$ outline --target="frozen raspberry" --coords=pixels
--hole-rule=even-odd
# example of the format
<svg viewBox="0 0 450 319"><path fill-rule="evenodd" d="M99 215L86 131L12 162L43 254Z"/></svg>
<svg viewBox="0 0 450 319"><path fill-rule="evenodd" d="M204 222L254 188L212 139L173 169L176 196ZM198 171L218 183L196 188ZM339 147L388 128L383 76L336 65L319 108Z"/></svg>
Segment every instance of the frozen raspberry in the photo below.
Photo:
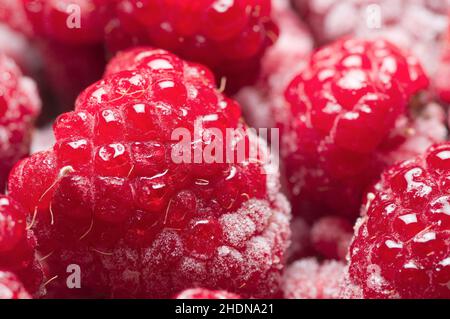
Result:
<svg viewBox="0 0 450 319"><path fill-rule="evenodd" d="M423 111L422 102L417 94L427 87L428 81L417 60L383 39L372 40L352 39L344 39L323 48L313 54L306 69L291 82L285 93L286 102L282 106L275 105L273 113L281 129L281 152L284 159L295 214L299 214L308 219L314 219L325 212L331 215L346 216L353 219L358 215L364 191L379 175L383 168L390 163L388 159L406 142L420 133L414 130L415 118Z"/></svg>
<svg viewBox="0 0 450 319"><path fill-rule="evenodd" d="M332 261L326 261L321 264L315 258L307 258L298 261L289 266L284 274L282 288L284 292L284 297L288 299L335 299L339 298L342 284L344 283L344 279L346 266L342 262Z"/></svg>
<svg viewBox="0 0 450 319"><path fill-rule="evenodd" d="M28 293L23 286L13 274L6 272L0 271L0 299L29 299L32 297Z"/></svg>
<svg viewBox="0 0 450 319"><path fill-rule="evenodd" d="M1 194L0 199L0 271L10 271L16 274L21 280L29 291L33 293L37 293L42 283L42 274L41 267L36 257L35 250L36 242L32 232L26 229L26 212L24 208L12 199Z"/></svg>
<svg viewBox="0 0 450 319"><path fill-rule="evenodd" d="M298 18L291 8L288 0L272 0L273 14L273 18L279 29L279 36L277 42L267 50L262 59L261 63L262 65L260 75L255 85L246 87L240 90L236 96L243 108L244 117L249 125L259 128L267 128L275 126L271 112L271 105L283 102L283 97L284 89L293 78L297 74L306 66L308 56L312 50L313 46L312 38L306 27Z"/></svg>
<svg viewBox="0 0 450 319"><path fill-rule="evenodd" d="M188 289L178 294L175 298L176 299L240 299L240 296L224 291L216 291L200 288L195 288L191 289Z"/></svg>
<svg viewBox="0 0 450 319"><path fill-rule="evenodd" d="M362 289L365 298L450 298L450 218L448 188L450 143L444 143L432 147L421 156L394 166L383 173L380 181L367 196L367 201L362 212L362 217L357 224L354 240L350 248L350 266L349 270L351 281Z"/></svg>
<svg viewBox="0 0 450 319"><path fill-rule="evenodd" d="M75 111L61 115L54 125L56 144L51 150L35 154L19 163L10 175L9 186L11 195L26 206L39 242L39 252L47 257L51 276L59 275L47 288L60 290L63 297L71 294L70 290L64 290L67 265L78 264L81 270L81 283L86 296L105 297L169 297L184 289L195 287L226 290L243 296L272 297L278 294L280 276L289 235L289 205L280 191L277 170L270 170L266 160L265 143L247 130L240 117L239 104L223 95L216 89L212 74L204 67L186 62L163 50L137 48L120 54L110 64L103 79L86 89L77 99ZM224 161L220 154L230 153L235 159L240 148L240 160ZM176 132L190 135L192 143L172 136ZM255 156L245 150L251 146L262 150ZM204 159L197 156L198 150L203 150ZM207 151L207 145L216 147Z"/></svg>
<svg viewBox="0 0 450 319"><path fill-rule="evenodd" d="M353 235L352 226L345 218L336 217L330 216L332 217L324 217L315 222L311 230L311 239L312 245L316 251L326 258L333 259L345 260L350 242Z"/></svg>
<svg viewBox="0 0 450 319"><path fill-rule="evenodd" d="M41 104L36 88L35 84L31 79L24 77L14 61L4 55L0 55L0 154L0 188L3 189L9 172L12 166L20 159L27 155L29 151L30 137L34 121L40 110Z"/></svg>
<svg viewBox="0 0 450 319"><path fill-rule="evenodd" d="M450 0L435 1L431 0L395 0L329 0L325 1L319 0L294 0L300 13L311 29L319 44L328 43L344 36L353 35L361 37L383 37L395 43L402 48L412 50L434 81L434 75L438 68L438 60L441 46L440 39L446 31L447 21L447 14L450 8Z"/></svg>

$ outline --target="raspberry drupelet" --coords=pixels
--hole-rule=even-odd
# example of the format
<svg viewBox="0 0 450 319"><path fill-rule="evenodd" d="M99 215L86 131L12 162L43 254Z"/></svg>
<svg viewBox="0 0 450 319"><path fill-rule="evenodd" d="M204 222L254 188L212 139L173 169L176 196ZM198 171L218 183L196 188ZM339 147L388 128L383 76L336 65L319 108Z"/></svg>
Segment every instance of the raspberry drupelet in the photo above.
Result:
<svg viewBox="0 0 450 319"><path fill-rule="evenodd" d="M12 273L0 271L0 299L30 299L31 297L22 284Z"/></svg>
<svg viewBox="0 0 450 319"><path fill-rule="evenodd" d="M270 169L263 151L254 156L247 150L251 146L266 149L266 144L247 129L241 118L239 105L219 92L211 72L203 66L186 62L164 50L137 48L120 54L111 61L102 80L89 87L78 97L74 111L61 115L53 126L57 142L52 149L35 154L19 163L10 175L9 186L11 195L26 206L43 255L48 255L49 274L61 276L46 287L60 296L71 296L65 287L66 266L77 263L81 268L82 284L85 296L102 297L169 297L184 289L199 287L227 290L245 297L273 297L279 295L279 282L289 235L289 204L280 192L277 170ZM221 146L235 158L238 150L245 148L240 161L223 161L220 155ZM186 144L173 135L175 131L193 136L193 141ZM178 155L187 153L186 147L193 152L180 163ZM204 160L190 156L203 149ZM228 137L224 132L228 129L235 129ZM199 129L198 119L205 121Z"/></svg>
<svg viewBox="0 0 450 319"><path fill-rule="evenodd" d="M26 228L26 211L21 205L11 198L4 195L0 195L0 273L7 272L12 272L18 277L30 293L38 295L42 293L41 288L43 278L42 269L35 251L36 247L36 240L31 231ZM13 278L5 274L4 278L0 280L8 280Z"/></svg>
<svg viewBox="0 0 450 319"><path fill-rule="evenodd" d="M29 151L31 133L33 129L35 119L40 112L41 104L35 84L30 78L23 76L19 68L12 59L0 53L0 159L0 190L4 189L8 174L13 165L20 159L27 155Z"/></svg>
<svg viewBox="0 0 450 319"><path fill-rule="evenodd" d="M285 92L285 104L274 105L273 113L281 130L281 151L285 166L294 212L310 220L324 214L345 216L352 220L357 217L363 193L378 177L385 166L415 150L407 146L408 142L419 137L425 137L420 140L427 147L433 143L444 139L446 134L443 123L439 123L442 129L435 135L415 129L421 113L430 108L424 106L419 93L427 88L428 80L417 60L383 39L369 40L348 38L338 41L319 50L311 56L308 66L290 83ZM418 145L416 153L423 149L423 145Z"/></svg>
<svg viewBox="0 0 450 319"><path fill-rule="evenodd" d="M208 290L209 289L198 288L194 288L192 289L188 289L183 291L176 296L175 299L240 299L240 296L239 296L235 294L224 291Z"/></svg>
<svg viewBox="0 0 450 319"><path fill-rule="evenodd" d="M443 143L432 147L422 155L394 166L385 171L380 180L368 194L366 203L363 208L362 215L355 229L355 236L350 248L350 278L355 285L361 288L365 298L450 298L450 203L448 183L450 172L450 143Z"/></svg>

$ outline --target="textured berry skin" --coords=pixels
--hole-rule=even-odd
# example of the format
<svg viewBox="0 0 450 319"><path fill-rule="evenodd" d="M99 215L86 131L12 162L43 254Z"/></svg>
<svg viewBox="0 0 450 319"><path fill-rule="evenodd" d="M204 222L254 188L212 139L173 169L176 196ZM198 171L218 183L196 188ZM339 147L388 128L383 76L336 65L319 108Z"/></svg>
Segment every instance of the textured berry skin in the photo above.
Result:
<svg viewBox="0 0 450 319"><path fill-rule="evenodd" d="M141 1L119 0L115 1L103 0L53 0L49 1L39 0L22 0L26 13L35 33L47 39L52 39L65 45L78 46L98 44L104 44L110 53L114 53L138 45L150 45L169 50L188 60L196 61L210 67L220 79L226 76L228 92L236 91L239 87L252 83L258 75L260 60L266 50L277 38L277 28L271 19L271 0L204 0L192 2L181 0ZM74 4L79 6L81 13L80 28L68 28L66 20L74 22L70 17L73 12L67 9Z"/></svg>
<svg viewBox="0 0 450 319"><path fill-rule="evenodd" d="M338 299L343 285L346 267L344 263L335 261L325 261L321 263L314 258L306 258L297 261L287 267L283 279L282 288L284 292L284 298L289 299Z"/></svg>
<svg viewBox="0 0 450 319"><path fill-rule="evenodd" d="M152 45L166 49L176 53L189 60L200 62L210 67L219 77L224 76L228 79L227 91L234 91L239 87L254 82L258 73L260 59L267 48L276 40L278 29L270 19L271 5L270 0L239 0L235 1L217 0L204 0L193 2L187 2L183 0L144 1L143 7L134 1L120 0L117 6L117 19L108 25L107 41L110 47L122 49L130 46L130 41Z"/></svg>
<svg viewBox="0 0 450 319"><path fill-rule="evenodd" d="M235 294L224 291L219 291L211 290L200 288L194 288L192 289L188 289L178 294L175 298L176 299L240 299L240 296L239 296Z"/></svg>
<svg viewBox="0 0 450 319"><path fill-rule="evenodd" d="M26 212L24 208L10 197L2 195L0 197L0 271L9 271L15 273L31 293L37 293L42 283L42 270L35 253L36 241L31 231L26 229ZM10 277L5 275L5 281Z"/></svg>
<svg viewBox="0 0 450 319"><path fill-rule="evenodd" d="M10 273L6 272L0 271L0 299L30 299L31 297L20 282L18 281L17 277Z"/></svg>
<svg viewBox="0 0 450 319"><path fill-rule="evenodd" d="M216 88L212 74L204 67L186 62L163 50L137 48L120 54L112 60L103 79L85 90L77 99L75 111L61 115L54 125L56 143L53 149L33 155L19 163L10 176L9 187L12 196L23 203L32 217L36 211L33 229L39 240L39 251L44 255L52 253L48 258L51 275L65 274L68 264L79 264L82 270L82 283L87 295L98 297L169 297L184 289L198 287L226 290L243 296L272 297L277 295L279 279L289 235L289 205L280 191L277 173L268 173L261 157L251 157L247 154L242 163L175 163L171 155L179 149L178 139L170 138L175 128L184 128L193 135L194 120L207 115L202 136L191 147L208 145L213 138L208 128L214 127L222 131L226 128L240 129L242 133L225 140L226 145L248 143L264 147L264 142L245 132L238 104L220 93ZM47 289L63 289L65 281L54 280Z"/></svg>
<svg viewBox="0 0 450 319"><path fill-rule="evenodd" d="M412 56L405 54L392 44L384 40L343 39L321 49L313 54L306 69L292 80L285 92L286 104L274 108L274 116L277 120L282 133L281 150L284 160L295 213L311 219L324 214L337 214L353 218L357 216L364 190L377 178L392 156L403 144L416 135L416 131L408 129L414 125L413 115L408 107L409 103L419 92L427 87L428 80L417 60Z"/></svg>
<svg viewBox="0 0 450 319"><path fill-rule="evenodd" d="M448 188L450 143L445 143L432 147L421 156L394 166L383 173L380 181L367 196L367 201L362 211L362 216L355 229L355 236L350 249L350 279L361 288L365 298L450 298L450 234L450 218Z"/></svg>
<svg viewBox="0 0 450 319"><path fill-rule="evenodd" d="M20 159L27 155L29 151L30 137L34 121L40 110L41 104L36 88L35 84L31 79L24 77L15 62L4 55L0 55L0 86L0 179L0 187L3 189L9 172L12 166Z"/></svg>

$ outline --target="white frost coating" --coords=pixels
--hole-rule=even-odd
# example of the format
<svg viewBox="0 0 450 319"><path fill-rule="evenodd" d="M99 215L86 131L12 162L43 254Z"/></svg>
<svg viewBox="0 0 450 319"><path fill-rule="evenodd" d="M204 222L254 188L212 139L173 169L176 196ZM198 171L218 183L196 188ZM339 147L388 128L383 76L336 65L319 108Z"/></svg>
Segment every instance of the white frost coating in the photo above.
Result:
<svg viewBox="0 0 450 319"><path fill-rule="evenodd" d="M346 271L346 267L343 263L335 261L325 261L322 265L314 258L307 258L295 262L287 268L282 281L282 288L285 298L290 299L338 299L344 282L344 278Z"/></svg>
<svg viewBox="0 0 450 319"><path fill-rule="evenodd" d="M225 240L226 243L234 247L241 247L250 237L254 235L256 227L252 220L248 217L244 215L246 211L241 209L235 213L223 215L220 219Z"/></svg>

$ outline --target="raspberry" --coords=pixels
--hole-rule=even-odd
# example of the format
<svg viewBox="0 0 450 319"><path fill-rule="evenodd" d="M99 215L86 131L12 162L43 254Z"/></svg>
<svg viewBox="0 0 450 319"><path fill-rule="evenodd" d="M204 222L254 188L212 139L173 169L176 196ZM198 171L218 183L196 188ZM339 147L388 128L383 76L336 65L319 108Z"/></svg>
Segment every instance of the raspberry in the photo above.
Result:
<svg viewBox="0 0 450 319"><path fill-rule="evenodd" d="M0 271L0 299L29 299L32 297L28 293L23 286L13 274L6 272Z"/></svg>
<svg viewBox="0 0 450 319"><path fill-rule="evenodd" d="M0 195L0 271L10 271L16 274L25 285L28 290L33 293L38 291L42 282L42 272L41 267L35 255L35 249L36 243L32 232L26 229L26 212L24 208L12 199L4 195ZM10 277L6 276L5 280ZM0 277L0 282L3 280Z"/></svg>
<svg viewBox="0 0 450 319"><path fill-rule="evenodd" d="M409 140L418 136L420 132L414 131L416 112L408 103L414 101L420 115L422 103L417 94L428 86L428 81L419 64L415 58L401 51L392 44L384 40L343 39L314 53L306 69L291 81L285 93L286 101L284 105L275 105L273 113L277 120L282 133L281 150L285 163L289 186L295 213L312 220L325 212L353 218L357 216L364 191L379 175L397 150Z"/></svg>
<svg viewBox="0 0 450 319"><path fill-rule="evenodd" d="M170 50L189 60L200 62L210 67L220 77L227 77L227 91L233 91L242 86L254 82L259 68L259 62L265 50L277 39L277 29L270 17L271 9L270 0L240 0L236 1L218 0L206 0L193 2L165 0L157 2L145 0L141 6L137 2L126 0L119 0L117 6L116 20L111 22L107 29L107 42L110 47L122 49L130 46L131 42L152 45Z"/></svg>
<svg viewBox="0 0 450 319"><path fill-rule="evenodd" d="M342 284L344 283L344 278L346 266L343 263L335 261L326 261L321 264L314 258L308 258L297 261L289 266L284 274L282 287L284 292L284 297L288 299L338 299L340 294Z"/></svg>
<svg viewBox="0 0 450 319"><path fill-rule="evenodd" d="M200 288L195 288L191 289L188 289L178 294L175 298L176 299L240 299L240 296L224 291L216 291Z"/></svg>
<svg viewBox="0 0 450 319"><path fill-rule="evenodd" d="M450 150L449 142L430 147L428 151L417 157L394 166L384 172L381 179L367 196L367 202L362 212L362 216L355 229L355 236L350 248L350 278L355 285L361 288L365 298L450 298L450 289L448 284L450 280L450 221L448 187L449 166L448 161Z"/></svg>
<svg viewBox="0 0 450 319"><path fill-rule="evenodd" d="M142 1L119 0L115 1L99 0L53 0L49 1L39 0L22 0L24 8L36 34L70 46L103 45L112 53L138 45L151 45L172 51L187 59L207 65L220 77L227 77L227 90L231 92L244 85L251 83L256 79L259 69L260 60L266 49L277 39L277 28L271 20L271 9L270 0L240 0L236 1L218 0L204 0L193 3L182 0ZM71 16L76 12L70 9L75 5L79 7L81 27L71 26L77 21Z"/></svg>
<svg viewBox="0 0 450 319"><path fill-rule="evenodd" d="M163 50L137 48L122 53L112 60L103 79L86 89L77 99L75 111L63 114L57 120L54 127L56 143L52 149L35 154L19 163L10 175L9 186L11 195L25 205L32 220L35 233L39 240L39 253L48 255L49 273L60 277L47 286L49 290L60 290L63 297L71 294L64 288L67 265L74 264L80 265L82 284L86 296L105 297L169 297L184 289L198 287L226 290L243 296L272 297L278 294L280 275L289 234L289 205L279 190L278 173L269 171L262 154L251 156L245 151L243 161L221 163L219 148L203 161L176 163L173 157L183 151L172 136L176 128L195 136L196 121L202 117L206 121L194 143L188 143L189 149L203 149L213 141L222 141L216 130L224 133L226 128L238 130L223 141L234 156L239 148L252 145L264 149L265 143L253 135L241 121L239 105L216 90L212 74L204 67L186 62Z"/></svg>
<svg viewBox="0 0 450 319"><path fill-rule="evenodd" d="M353 235L352 230L352 226L346 219L331 216L329 217L324 217L315 222L311 230L311 241L314 249L326 258L333 259L345 260L350 242Z"/></svg>
<svg viewBox="0 0 450 319"><path fill-rule="evenodd" d="M249 125L260 128L274 127L273 118L270 113L272 104L279 103L283 98L283 90L296 74L302 70L312 49L313 45L312 37L306 27L298 18L291 8L288 1L284 0L272 0L273 12L273 18L279 29L279 36L277 42L267 50L262 59L260 75L255 85L246 87L240 90L236 97L243 107L244 116Z"/></svg>
<svg viewBox="0 0 450 319"><path fill-rule="evenodd" d="M294 0L300 13L311 29L318 43L323 44L350 35L362 37L383 37L395 43L401 48L411 50L420 60L433 82L439 84L434 75L440 68L438 63L441 47L440 38L445 34L447 23L447 14L450 7L450 1L446 0L439 1L421 0L400 0L396 1L388 0L329 0L325 2L318 0Z"/></svg>
<svg viewBox="0 0 450 319"><path fill-rule="evenodd" d="M20 159L29 153L30 136L34 121L40 110L41 104L34 82L31 79L24 77L14 61L4 55L0 55L0 86L0 180L0 187L3 189L9 172L12 166Z"/></svg>

